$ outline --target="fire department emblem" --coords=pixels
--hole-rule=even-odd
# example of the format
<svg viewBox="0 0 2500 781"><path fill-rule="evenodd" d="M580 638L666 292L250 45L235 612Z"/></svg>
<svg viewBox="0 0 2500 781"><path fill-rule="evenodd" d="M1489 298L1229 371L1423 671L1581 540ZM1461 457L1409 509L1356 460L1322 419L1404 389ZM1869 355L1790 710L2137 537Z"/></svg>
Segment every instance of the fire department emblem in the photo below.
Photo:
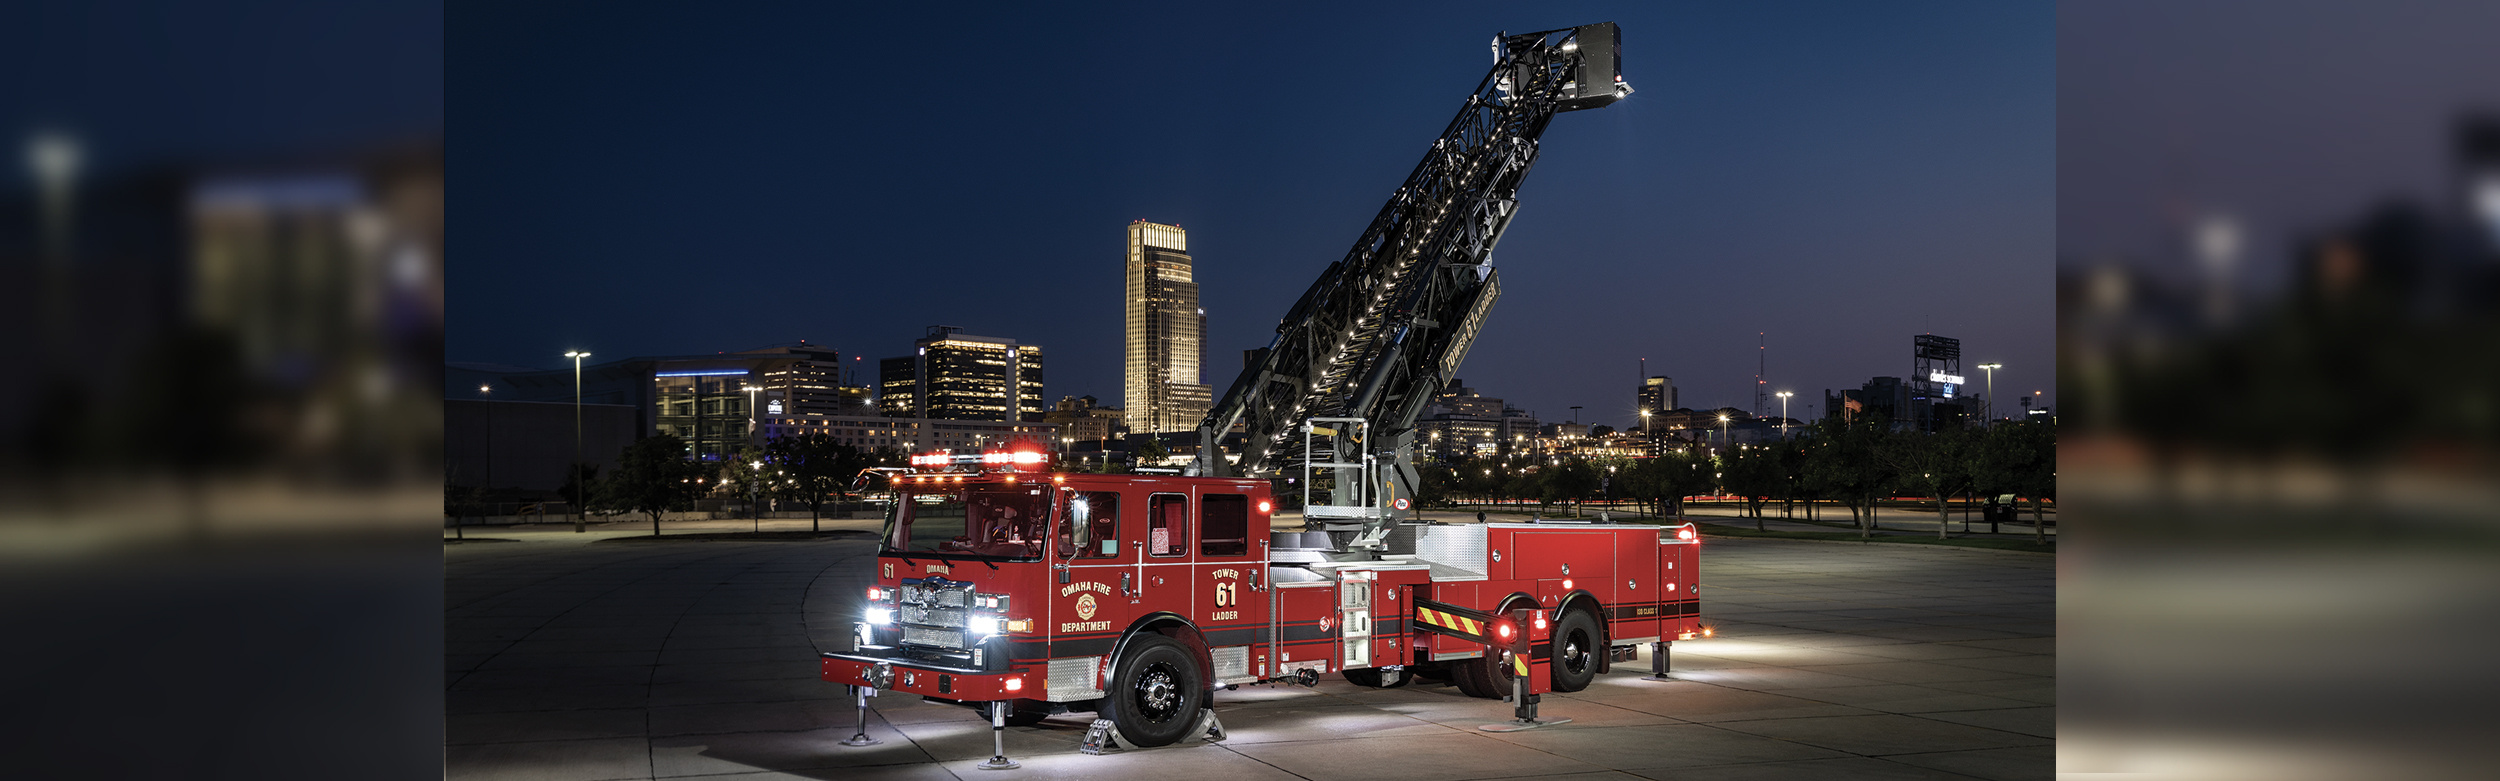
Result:
<svg viewBox="0 0 2500 781"><path fill-rule="evenodd" d="M1318 622L1319 627L1323 632L1328 631L1331 627L1331 619L1324 616Z"/></svg>
<svg viewBox="0 0 2500 781"><path fill-rule="evenodd" d="M1088 593L1079 596L1075 604L1076 612L1081 620L1090 620L1096 612L1096 602L1092 594Z"/></svg>

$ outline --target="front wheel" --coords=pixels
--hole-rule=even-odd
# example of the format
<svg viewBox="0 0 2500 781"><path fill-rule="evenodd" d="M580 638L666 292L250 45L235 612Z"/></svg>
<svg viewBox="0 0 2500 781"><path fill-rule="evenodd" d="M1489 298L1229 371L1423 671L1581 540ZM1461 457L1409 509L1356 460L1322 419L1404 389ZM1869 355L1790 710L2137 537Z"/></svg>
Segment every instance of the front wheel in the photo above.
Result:
<svg viewBox="0 0 2500 781"><path fill-rule="evenodd" d="M1119 662L1111 691L1106 693L1105 702L1121 735L1136 747L1166 746L1185 737L1205 704L1206 691L1193 654L1179 642L1162 635L1141 635Z"/></svg>

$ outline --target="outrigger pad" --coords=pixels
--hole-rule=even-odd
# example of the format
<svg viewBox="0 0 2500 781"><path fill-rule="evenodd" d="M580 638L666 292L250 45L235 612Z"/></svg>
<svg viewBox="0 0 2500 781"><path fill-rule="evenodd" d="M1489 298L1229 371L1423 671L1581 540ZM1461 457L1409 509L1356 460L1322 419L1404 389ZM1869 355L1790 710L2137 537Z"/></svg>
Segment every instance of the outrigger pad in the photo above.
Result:
<svg viewBox="0 0 2500 781"><path fill-rule="evenodd" d="M1537 728L1569 723L1574 720L1570 718L1561 718L1546 720L1518 720L1494 724L1480 725L1479 729L1483 731L1500 733L1522 731Z"/></svg>
<svg viewBox="0 0 2500 781"><path fill-rule="evenodd" d="M1227 736L1224 728L1221 724L1212 708L1202 708L1195 729L1201 730L1206 742L1216 742L1225 740Z"/></svg>
<svg viewBox="0 0 2500 781"><path fill-rule="evenodd" d="M1101 755L1107 753L1116 753L1122 750L1113 733L1114 723L1108 718L1097 718L1092 722L1080 747L1080 752L1087 755Z"/></svg>

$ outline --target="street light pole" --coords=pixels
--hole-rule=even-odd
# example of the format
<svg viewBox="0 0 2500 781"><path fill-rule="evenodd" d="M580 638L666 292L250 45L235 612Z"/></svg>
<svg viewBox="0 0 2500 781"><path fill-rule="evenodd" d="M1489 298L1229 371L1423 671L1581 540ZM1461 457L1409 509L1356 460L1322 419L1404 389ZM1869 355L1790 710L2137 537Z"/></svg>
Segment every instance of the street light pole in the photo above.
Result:
<svg viewBox="0 0 2500 781"><path fill-rule="evenodd" d="M582 359L592 355L586 351L570 351L564 355L573 360L576 376L576 444L575 453L576 489L574 500L576 515L576 533L586 533L586 519L587 487L582 458Z"/></svg>
<svg viewBox="0 0 2500 781"><path fill-rule="evenodd" d="M1640 411L1644 433L1645 442L1650 456L1656 456L1658 449L1654 434L1654 427L1651 420L1652 416L1651 410L1643 407Z"/></svg>
<svg viewBox="0 0 2500 781"><path fill-rule="evenodd" d="M1787 391L1781 391L1774 394L1781 400L1782 410L1782 418L1781 433L1784 442L1787 438L1789 424L1788 407L1788 400L1794 393Z"/></svg>
<svg viewBox="0 0 2500 781"><path fill-rule="evenodd" d="M1993 389L1993 371L2004 367L2000 363L1986 363L1978 366L1987 374L1987 398L1989 407L1987 427L1992 428L1996 413L1993 407L1994 402Z"/></svg>
<svg viewBox="0 0 2500 781"><path fill-rule="evenodd" d="M750 394L750 402L748 407L749 417L749 427L746 433L750 447L761 446L756 440L756 435L758 428L758 419L757 394L763 387L749 384L742 388Z"/></svg>

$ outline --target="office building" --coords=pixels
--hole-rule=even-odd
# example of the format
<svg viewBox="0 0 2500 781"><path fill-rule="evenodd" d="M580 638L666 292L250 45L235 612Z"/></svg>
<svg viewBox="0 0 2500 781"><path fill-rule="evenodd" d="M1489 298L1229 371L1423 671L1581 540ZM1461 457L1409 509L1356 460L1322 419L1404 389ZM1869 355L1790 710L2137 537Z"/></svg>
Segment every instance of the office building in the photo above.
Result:
<svg viewBox="0 0 2500 781"><path fill-rule="evenodd" d="M1059 436L1073 442L1086 442L1105 443L1115 438L1124 438L1129 433L1123 409L1099 405L1095 396L1064 396L1058 403L1055 409L1045 414L1044 421L1054 426Z"/></svg>
<svg viewBox="0 0 2500 781"><path fill-rule="evenodd" d="M1128 225L1125 273L1125 420L1135 433L1196 431L1212 404L1212 390L1201 377L1204 316L1188 250L1186 233L1182 228L1139 220Z"/></svg>
<svg viewBox="0 0 2500 781"><path fill-rule="evenodd" d="M964 335L951 326L932 326L911 355L880 361L880 410L887 416L941 420L1041 422L1044 413L1042 348L1019 344L1013 339Z"/></svg>
<svg viewBox="0 0 2500 781"><path fill-rule="evenodd" d="M1646 412L1652 415L1660 414L1678 408L1677 390L1668 376L1652 376L1645 379L1636 392L1637 415L1641 412Z"/></svg>

